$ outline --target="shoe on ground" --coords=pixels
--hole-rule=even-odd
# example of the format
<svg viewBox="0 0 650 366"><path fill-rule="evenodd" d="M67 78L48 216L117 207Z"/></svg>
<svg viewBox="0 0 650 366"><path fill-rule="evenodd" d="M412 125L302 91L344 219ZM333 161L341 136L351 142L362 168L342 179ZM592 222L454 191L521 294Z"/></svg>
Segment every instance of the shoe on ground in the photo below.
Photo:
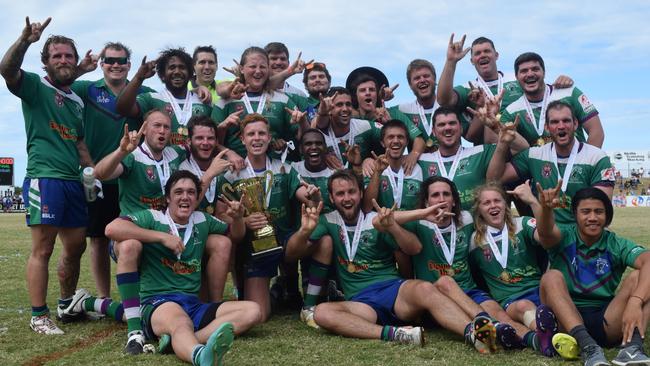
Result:
<svg viewBox="0 0 650 366"><path fill-rule="evenodd" d="M145 338L143 333L139 331L134 331L129 334L128 339L125 347L124 348L124 353L131 355L138 355L144 353Z"/></svg>
<svg viewBox="0 0 650 366"><path fill-rule="evenodd" d="M424 335L422 327L398 327L395 332L394 337L394 341L399 343L419 346L423 346L425 342Z"/></svg>
<svg viewBox="0 0 650 366"><path fill-rule="evenodd" d="M71 302L67 307L63 308L59 306L57 308L57 319L65 323L75 322L80 320L85 319L83 304L84 300L90 297L90 293L84 289L78 289L73 296Z"/></svg>
<svg viewBox="0 0 650 366"><path fill-rule="evenodd" d="M575 338L567 334L563 333L556 333L552 339L552 343L555 350L563 359L568 360L575 360L579 359L580 353L580 349Z"/></svg>
<svg viewBox="0 0 650 366"><path fill-rule="evenodd" d="M320 326L315 322L314 317L314 311L315 307L311 306L307 307L303 307L301 311L300 312L300 320L308 326L315 329L320 329Z"/></svg>
<svg viewBox="0 0 650 366"><path fill-rule="evenodd" d="M540 352L547 357L552 357L556 355L552 340L554 335L558 332L558 325L554 312L547 306L542 304L537 307L536 312L536 333L540 348Z"/></svg>
<svg viewBox="0 0 650 366"><path fill-rule="evenodd" d="M489 317L483 316L476 316L472 322L470 333L470 340L477 351L483 354L493 353L497 351L496 328Z"/></svg>
<svg viewBox="0 0 650 366"><path fill-rule="evenodd" d="M204 348L198 358L198 364L202 366L222 366L224 361L223 358L232 345L234 338L233 324L226 322L216 329L208 339Z"/></svg>
<svg viewBox="0 0 650 366"><path fill-rule="evenodd" d="M30 328L36 332L36 333L50 335L61 335L65 333L50 319L48 314L38 316L32 316L30 322Z"/></svg>
<svg viewBox="0 0 650 366"><path fill-rule="evenodd" d="M635 345L631 345L621 349L616 356L611 362L615 365L621 366L642 365L650 365L650 358L644 352L643 348L639 346Z"/></svg>
<svg viewBox="0 0 650 366"><path fill-rule="evenodd" d="M610 364L607 360L601 347L597 345L592 345L585 348L582 353L582 357L584 361L584 366L610 366Z"/></svg>

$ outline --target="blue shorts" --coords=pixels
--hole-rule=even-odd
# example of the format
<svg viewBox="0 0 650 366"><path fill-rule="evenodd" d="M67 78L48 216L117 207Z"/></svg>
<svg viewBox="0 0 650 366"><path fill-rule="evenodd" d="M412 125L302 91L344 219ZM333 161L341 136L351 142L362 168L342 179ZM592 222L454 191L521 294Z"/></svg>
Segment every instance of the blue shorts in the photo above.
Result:
<svg viewBox="0 0 650 366"><path fill-rule="evenodd" d="M69 228L86 227L88 222L87 206L81 182L79 181L66 180L51 178L25 178L23 185L23 199L26 207L26 224L29 226L42 224Z"/></svg>
<svg viewBox="0 0 650 366"><path fill-rule="evenodd" d="M245 278L264 277L271 278L277 276L278 272L278 267L284 255L284 249L271 254L262 255L258 257L253 257L249 255L252 253L252 245L249 241L248 256L249 256L244 266L245 274ZM284 237L276 234L276 239L279 245L285 248L288 240L292 233L290 233ZM246 238L250 240L251 236L250 235Z"/></svg>
<svg viewBox="0 0 650 366"><path fill-rule="evenodd" d="M360 302L370 306L376 312L377 318L376 323L380 325L400 325L405 324L394 314L394 305L398 295L399 289L405 280L403 279L393 279L382 281L369 286L358 293L348 301Z"/></svg>
<svg viewBox="0 0 650 366"><path fill-rule="evenodd" d="M601 307L577 307L578 310L583 320L584 325L591 336L601 347L614 347L618 342L609 342L607 336L605 329L607 322L604 315L609 305L609 302Z"/></svg>
<svg viewBox="0 0 650 366"><path fill-rule="evenodd" d="M203 328L215 319L216 311L222 303L202 303L197 296L189 295L178 293L167 294L152 296L143 300L141 305L142 323L146 338L149 339L157 339L151 326L151 317L158 306L168 302L173 302L179 305L185 312L192 321L195 332Z"/></svg>
<svg viewBox="0 0 650 366"><path fill-rule="evenodd" d="M477 288L473 288L473 289L466 290L464 291L466 295L472 299L476 304L481 304L481 303L489 300L493 300L488 293L482 290Z"/></svg>
<svg viewBox="0 0 650 366"><path fill-rule="evenodd" d="M517 301L522 300L528 300L532 302L535 306L539 306L541 303L539 292L539 286L532 289L521 294L515 296L506 300L502 306L504 310L507 310L508 306Z"/></svg>

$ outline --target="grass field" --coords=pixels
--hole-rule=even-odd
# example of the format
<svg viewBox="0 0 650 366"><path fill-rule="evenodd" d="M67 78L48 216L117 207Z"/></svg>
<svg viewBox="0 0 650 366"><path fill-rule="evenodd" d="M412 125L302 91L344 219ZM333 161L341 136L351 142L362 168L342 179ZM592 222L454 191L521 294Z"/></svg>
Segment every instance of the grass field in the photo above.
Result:
<svg viewBox="0 0 650 366"><path fill-rule="evenodd" d="M347 339L322 332L314 331L301 324L297 315L274 316L267 324L256 327L246 335L237 339L227 359L229 365L313 365L321 364L346 365L383 365L392 364L415 365L578 365L578 363L545 358L527 350L482 356L463 343L460 338L441 330L427 332L427 343L422 349L382 342ZM30 247L29 231L24 225L24 216L17 214L0 214L0 361L0 365L176 365L183 364L172 355L145 355L134 357L124 356L121 351L125 341L126 327L109 320L80 323L61 326L66 333L62 336L49 336L37 335L28 328L30 310L24 276L24 270ZM612 229L621 235L648 246L650 242L650 208L617 209ZM50 266L50 283L48 295L48 304L51 309L55 309L58 290L55 267L60 247L58 244ZM83 259L81 280L78 285L95 292L89 269L88 255ZM616 350L608 350L607 355L610 359L615 356ZM113 284L113 297L119 297Z"/></svg>

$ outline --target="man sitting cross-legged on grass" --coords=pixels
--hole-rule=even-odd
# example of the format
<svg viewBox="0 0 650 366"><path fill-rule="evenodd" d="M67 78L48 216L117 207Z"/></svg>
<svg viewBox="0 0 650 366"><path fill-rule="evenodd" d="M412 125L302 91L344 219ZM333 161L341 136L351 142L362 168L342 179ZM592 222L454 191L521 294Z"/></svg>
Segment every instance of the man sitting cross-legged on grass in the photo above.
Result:
<svg viewBox="0 0 650 366"><path fill-rule="evenodd" d="M196 365L221 365L223 356L232 343L233 334L241 334L261 321L261 309L256 303L247 301L212 303L201 303L198 297L202 270L201 265L208 236L212 234L223 234L229 231L234 236L243 237L245 229L243 218L243 207L239 201L228 201L228 214L233 220L230 226L206 213L195 211L201 185L199 179L190 171L177 171L171 175L165 187L166 211L143 210L115 219L106 229L106 235L115 241L136 240L144 244L139 269L141 275L140 294L142 301L142 316L145 333L149 339L166 334L171 334L171 344L178 358ZM105 312L119 319L123 312L120 305L86 295L86 299L77 303L78 310Z"/></svg>
<svg viewBox="0 0 650 366"><path fill-rule="evenodd" d="M650 358L643 351L643 339L650 310L646 300L650 297L650 251L605 229L613 220L613 208L607 194L595 187L582 188L573 196L571 208L577 224L557 227L554 210L560 202L561 179L555 188L544 190L537 184L540 199L535 199L529 189L521 195L536 211L541 244L549 252L550 270L545 273L541 282L541 298L557 315L560 325L576 338L586 365L609 365L601 348L621 343L621 349L612 363L619 365L650 365ZM621 282L622 275L629 266L635 269ZM620 290L615 294L620 283Z"/></svg>
<svg viewBox="0 0 650 366"><path fill-rule="evenodd" d="M416 323L424 313L428 313L442 326L459 335L463 335L480 349L492 349L495 342L493 329L474 331L474 322L453 302L437 290L431 282L416 280L405 280L399 277L393 255L394 250L400 250L409 255L417 254L423 248L418 238L398 225L394 219L392 209L380 208L375 204L376 212L363 213L360 208L363 195L361 178L349 170L336 171L328 180L329 193L336 210L319 217L321 207L304 209L300 229L290 238L288 246L304 247L314 245L323 246L328 242L323 239L331 238L337 270L347 301L324 303L317 306L314 313L315 322L321 327L342 336L370 339L379 339L419 345L423 344L422 327L398 327L397 324ZM419 212L424 217L437 210L437 205ZM475 334L478 341L473 341Z"/></svg>

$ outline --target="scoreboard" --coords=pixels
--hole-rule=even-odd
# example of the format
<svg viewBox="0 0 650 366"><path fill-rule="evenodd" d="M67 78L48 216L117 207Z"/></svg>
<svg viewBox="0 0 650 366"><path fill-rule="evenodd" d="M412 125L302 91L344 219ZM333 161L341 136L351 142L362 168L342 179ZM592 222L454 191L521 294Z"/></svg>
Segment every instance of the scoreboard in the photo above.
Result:
<svg viewBox="0 0 650 366"><path fill-rule="evenodd" d="M0 186L13 186L14 176L14 158L8 157L0 157Z"/></svg>

